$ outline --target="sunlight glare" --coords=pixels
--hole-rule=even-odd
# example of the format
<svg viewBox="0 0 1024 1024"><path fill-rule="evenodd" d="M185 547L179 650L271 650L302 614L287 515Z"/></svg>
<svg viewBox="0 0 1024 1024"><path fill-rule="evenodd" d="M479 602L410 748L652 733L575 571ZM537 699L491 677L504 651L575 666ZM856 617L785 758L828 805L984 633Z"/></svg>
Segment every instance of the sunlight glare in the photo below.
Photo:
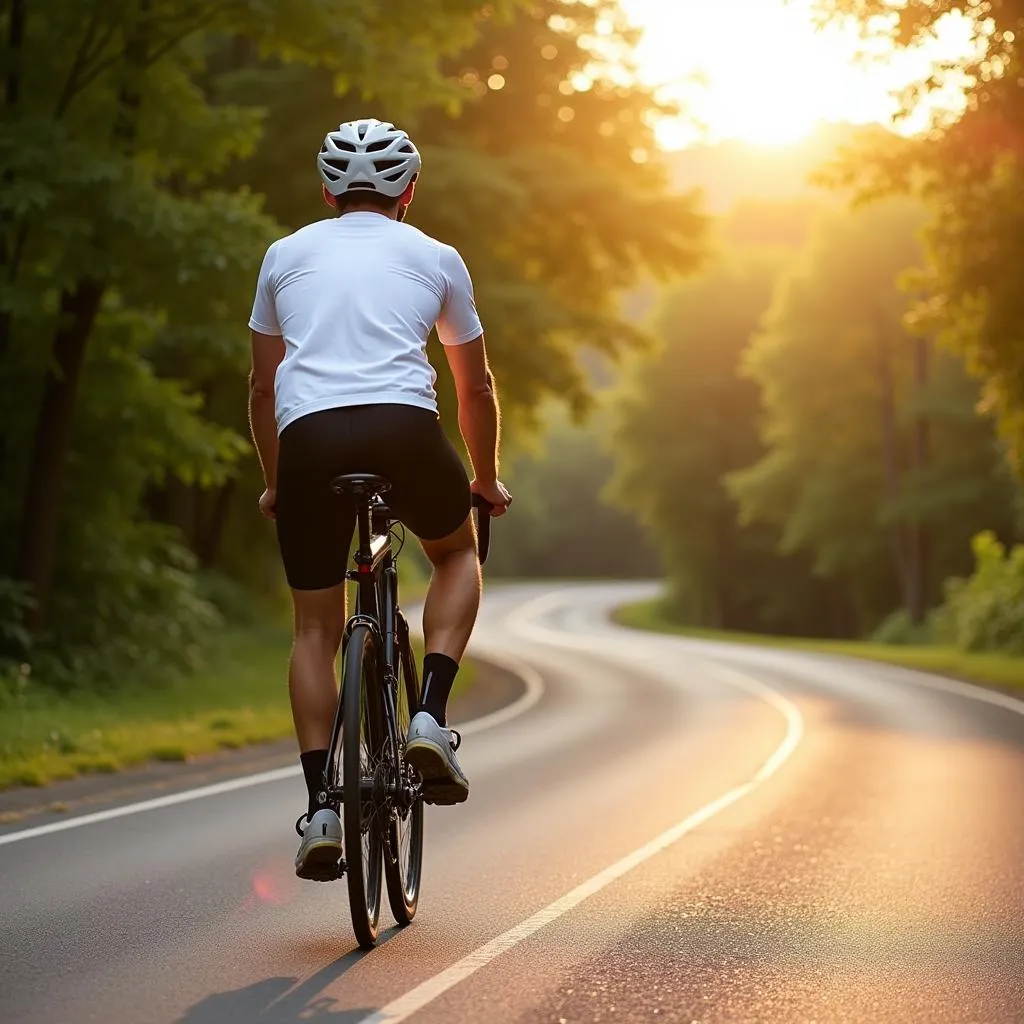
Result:
<svg viewBox="0 0 1024 1024"><path fill-rule="evenodd" d="M967 51L970 35L965 19L952 19L930 52L888 54L870 63L857 63L858 39L851 28L817 28L813 19L814 0L675 0L621 0L623 9L644 33L636 53L640 76L650 84L662 85L667 96L681 103L687 116L662 122L657 127L658 140L664 148L676 148L699 139L735 138L770 145L799 141L824 122L890 123L900 107L893 92L925 74L936 55L960 55ZM918 130L926 124L927 112L922 112L903 125L903 130ZM956 104L959 94L946 95L943 102Z"/></svg>

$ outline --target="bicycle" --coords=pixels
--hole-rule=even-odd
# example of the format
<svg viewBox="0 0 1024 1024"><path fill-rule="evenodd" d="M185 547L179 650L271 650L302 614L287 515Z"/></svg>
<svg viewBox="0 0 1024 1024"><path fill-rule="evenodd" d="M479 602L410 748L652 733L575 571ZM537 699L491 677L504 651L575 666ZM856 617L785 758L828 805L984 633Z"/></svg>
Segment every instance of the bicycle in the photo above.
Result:
<svg viewBox="0 0 1024 1024"><path fill-rule="evenodd" d="M418 906L422 869L424 805L420 777L403 758L411 714L420 706L420 685L408 624L398 603L397 558L404 543L404 527L392 517L382 496L391 486L383 477L367 474L346 474L331 481L333 492L354 498L357 512L357 547L354 558L355 568L346 572L346 580L357 582L356 610L346 624L343 641L341 683L320 799L322 806L341 807L346 858L339 860L336 877L346 876L353 929L361 948L374 947L379 929L383 875L393 916L400 926L411 924ZM479 514L479 550L481 564L486 560L489 543L489 503L474 494L473 503ZM358 837L358 858L351 846Z"/></svg>

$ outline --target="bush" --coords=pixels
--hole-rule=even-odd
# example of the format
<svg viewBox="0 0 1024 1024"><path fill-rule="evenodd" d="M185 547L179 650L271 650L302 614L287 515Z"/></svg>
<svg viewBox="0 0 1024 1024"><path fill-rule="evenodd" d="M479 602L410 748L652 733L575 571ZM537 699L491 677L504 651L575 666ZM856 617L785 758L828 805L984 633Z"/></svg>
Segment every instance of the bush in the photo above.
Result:
<svg viewBox="0 0 1024 1024"><path fill-rule="evenodd" d="M887 616L874 632L871 638L872 642L888 645L899 646L916 646L930 644L933 639L932 630L928 624L913 625L906 609L901 608Z"/></svg>
<svg viewBox="0 0 1024 1024"><path fill-rule="evenodd" d="M26 616L32 605L32 600L25 585L5 576L0 576L0 672L5 665L17 665L25 660L31 645L31 637L24 624Z"/></svg>
<svg viewBox="0 0 1024 1024"><path fill-rule="evenodd" d="M81 558L55 589L47 619L48 628L38 639L30 661L35 682L57 689L129 687L197 670L211 634L224 621L215 607L199 592L195 557L180 543L174 530L153 524L139 524L116 538L84 548Z"/></svg>
<svg viewBox="0 0 1024 1024"><path fill-rule="evenodd" d="M1024 655L1024 545L1016 545L1009 553L992 532L987 531L975 536L972 545L975 561L975 571L968 579L955 578L946 583L944 604L936 613L933 620L934 629L940 638L966 651L994 651Z"/></svg>

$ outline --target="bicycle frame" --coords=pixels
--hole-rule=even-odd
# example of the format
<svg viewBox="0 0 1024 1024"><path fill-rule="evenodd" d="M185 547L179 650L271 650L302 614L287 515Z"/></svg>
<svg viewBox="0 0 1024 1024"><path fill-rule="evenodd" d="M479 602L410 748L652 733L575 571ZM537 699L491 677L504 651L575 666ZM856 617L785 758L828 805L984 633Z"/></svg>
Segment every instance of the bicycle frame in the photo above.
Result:
<svg viewBox="0 0 1024 1024"><path fill-rule="evenodd" d="M377 683L383 700L387 737L395 756L392 762L397 771L388 784L391 795L404 804L414 801L416 794L407 792L402 782L400 760L402 745L398 734L399 638L408 643L408 626L398 606L397 595L397 564L391 541L392 522L388 508L378 495L365 493L356 495L357 517L357 548L354 558L356 569L346 571L346 579L357 583L356 610L346 624L343 640L343 651L354 628L363 623L374 633L382 663L378 667Z"/></svg>
<svg viewBox="0 0 1024 1024"><path fill-rule="evenodd" d="M356 504L357 546L354 557L355 569L345 571L345 580L357 583L356 612L348 619L343 635L343 656L353 630L357 625L365 625L373 634L380 657L376 682L382 697L387 741L395 755L390 760L392 771L386 785L387 794L405 810L417 799L417 787L408 785L404 777L402 759L403 739L398 733L399 660L403 646L408 652L409 628L397 600L397 564L391 541L392 520L390 510L370 481L381 478L352 476L347 489ZM481 563L486 559L489 535L488 503L474 494L472 505L481 510L480 548L479 552ZM341 789L328 786L325 771L325 790L320 797L337 801L343 796ZM341 725L344 700L339 700L332 735L336 735Z"/></svg>

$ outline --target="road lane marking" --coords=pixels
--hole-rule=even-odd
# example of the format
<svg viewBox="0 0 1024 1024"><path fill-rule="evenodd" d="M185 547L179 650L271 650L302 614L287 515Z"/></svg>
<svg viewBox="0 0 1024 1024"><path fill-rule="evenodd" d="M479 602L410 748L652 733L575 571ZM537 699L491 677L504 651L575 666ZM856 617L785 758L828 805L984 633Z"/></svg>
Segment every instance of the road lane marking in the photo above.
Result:
<svg viewBox="0 0 1024 1024"><path fill-rule="evenodd" d="M301 766L294 765L228 780L222 782L121 806L0 835L0 846L6 845L55 833L209 797L301 776ZM470 735L505 724L530 710L541 698L544 692L543 679L536 670L516 659L502 655L481 654L481 660L485 659L512 672L523 680L525 689L522 695L506 707L458 726L458 730L465 735Z"/></svg>
<svg viewBox="0 0 1024 1024"><path fill-rule="evenodd" d="M516 658L503 654L499 656L492 656L484 649L480 656L481 660L489 660L500 666L505 668L521 679L526 688L523 694L515 701L505 707L466 723L454 725L459 733L468 736L504 724L522 715L536 705L544 694L544 684L540 673L532 667Z"/></svg>
<svg viewBox="0 0 1024 1024"><path fill-rule="evenodd" d="M722 679L764 699L784 716L786 723L786 736L753 776L614 863L519 924L494 938L443 971L425 981L379 1010L361 1019L357 1024L399 1024L469 977L507 951L561 917L632 870L663 851L719 813L745 797L770 778L787 761L799 744L804 730L803 718L796 706L781 694L752 677L714 664L708 668Z"/></svg>
<svg viewBox="0 0 1024 1024"><path fill-rule="evenodd" d="M301 774L300 766L289 766L247 776L109 809L0 835L1 846L75 828L107 821L126 816L163 808L207 797L219 795L249 787L284 780Z"/></svg>
<svg viewBox="0 0 1024 1024"><path fill-rule="evenodd" d="M929 689L945 692L997 706L1024 716L1024 701L996 690L992 690L971 684L943 678L921 671L893 664L874 662L876 666L895 669L903 682Z"/></svg>

